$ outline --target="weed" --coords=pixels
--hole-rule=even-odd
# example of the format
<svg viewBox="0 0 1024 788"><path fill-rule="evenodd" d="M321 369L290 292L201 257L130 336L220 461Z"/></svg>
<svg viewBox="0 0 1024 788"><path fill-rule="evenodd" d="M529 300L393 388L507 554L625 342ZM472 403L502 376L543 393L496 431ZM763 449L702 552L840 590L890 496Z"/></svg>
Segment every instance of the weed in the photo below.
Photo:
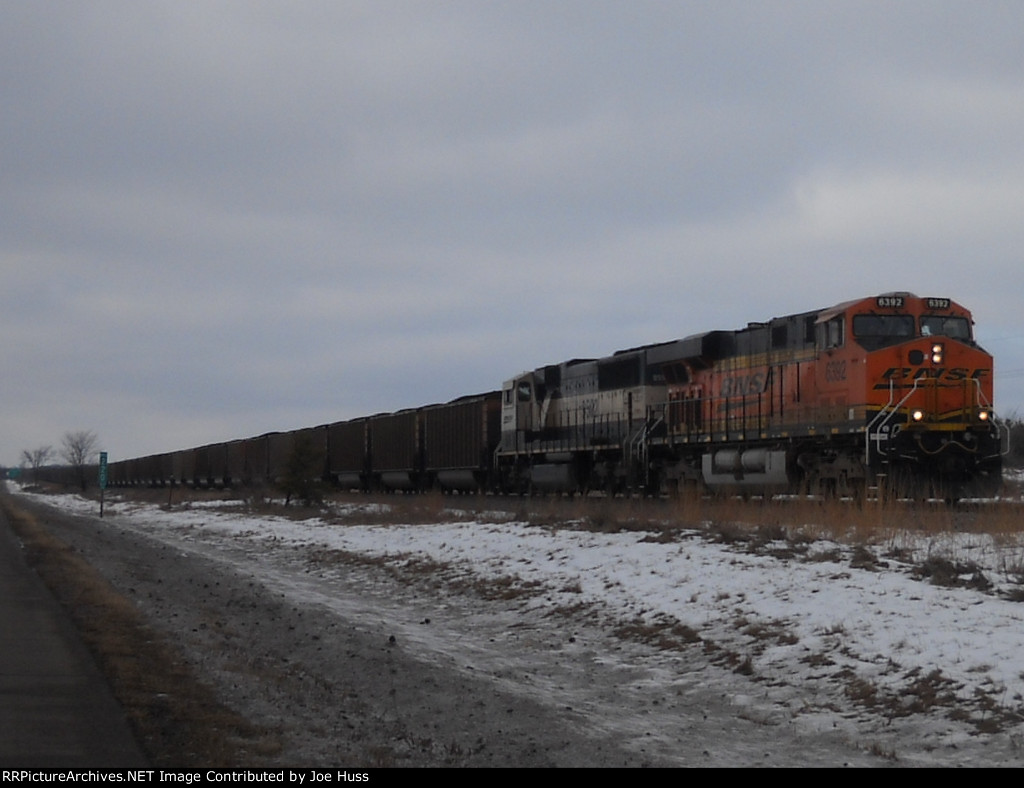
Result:
<svg viewBox="0 0 1024 788"><path fill-rule="evenodd" d="M900 712L899 716L914 713L924 713L929 711L937 705L948 706L953 705L956 700L953 681L945 677L939 669L935 669L923 677L917 677L904 691L904 698L891 700L894 709Z"/></svg>
<svg viewBox="0 0 1024 788"><path fill-rule="evenodd" d="M871 682L857 677L853 677L847 683L844 691L847 697L854 703L863 707L872 709L876 707L878 703L878 689L876 685Z"/></svg>
<svg viewBox="0 0 1024 788"><path fill-rule="evenodd" d="M812 667L825 667L834 665L836 663L824 653L816 652L801 658L799 661Z"/></svg>
<svg viewBox="0 0 1024 788"><path fill-rule="evenodd" d="M751 658L748 656L739 662L734 669L734 673L746 676L754 675L754 667Z"/></svg>
<svg viewBox="0 0 1024 788"><path fill-rule="evenodd" d="M1024 587L1018 586L1005 591L1003 597L1009 601L1018 602L1024 602Z"/></svg>
<svg viewBox="0 0 1024 788"><path fill-rule="evenodd" d="M738 628L742 629L743 633L760 645L761 649L773 643L780 645L794 645L799 642L799 638L786 627L786 622L778 619L759 622L750 622L743 618L737 620Z"/></svg>
<svg viewBox="0 0 1024 788"><path fill-rule="evenodd" d="M718 521L710 524L707 530L709 535L713 541L724 544L730 544L747 543L751 541L753 537L749 528L740 523L728 521Z"/></svg>
<svg viewBox="0 0 1024 788"><path fill-rule="evenodd" d="M838 563L842 557L842 553L839 548L830 548L814 552L809 552L805 555L803 560L810 563L823 562L827 562Z"/></svg>
<svg viewBox="0 0 1024 788"><path fill-rule="evenodd" d="M865 569L871 571L877 571L878 563L874 553L864 545L858 543L854 548L850 563L850 568L861 569Z"/></svg>
<svg viewBox="0 0 1024 788"><path fill-rule="evenodd" d="M916 579L926 579L933 585L948 587L960 587L973 588L977 590L989 590L993 584L987 579L979 566L973 562L955 562L947 558L939 556L930 556L914 568L913 575Z"/></svg>
<svg viewBox="0 0 1024 788"><path fill-rule="evenodd" d="M898 757L894 748L885 749L880 743L875 742L869 747L869 752L877 757L894 762L898 760Z"/></svg>
<svg viewBox="0 0 1024 788"><path fill-rule="evenodd" d="M697 631L686 625L673 619L667 619L651 622L638 618L631 622L620 625L613 630L613 634L620 639L643 642L663 650L682 650L688 645L703 642Z"/></svg>

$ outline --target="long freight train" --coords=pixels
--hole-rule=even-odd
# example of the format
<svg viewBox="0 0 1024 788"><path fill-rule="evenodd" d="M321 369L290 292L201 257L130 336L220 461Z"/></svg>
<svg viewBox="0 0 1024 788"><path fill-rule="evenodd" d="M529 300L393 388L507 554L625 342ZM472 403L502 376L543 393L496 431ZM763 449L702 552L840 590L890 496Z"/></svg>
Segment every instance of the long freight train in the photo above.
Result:
<svg viewBox="0 0 1024 788"><path fill-rule="evenodd" d="M752 324L738 330L709 332L674 341L624 350L604 358L574 360L527 371L505 382L500 390L438 404L113 463L109 469L110 484L224 486L264 484L280 479L298 438L323 458L323 477L343 487L367 490L547 491L657 494L691 488L758 493L790 492L863 496L870 488L902 495L957 497L993 495L999 488L1008 435L993 411L993 358L974 341L971 312L947 298L924 298L898 291Z"/></svg>

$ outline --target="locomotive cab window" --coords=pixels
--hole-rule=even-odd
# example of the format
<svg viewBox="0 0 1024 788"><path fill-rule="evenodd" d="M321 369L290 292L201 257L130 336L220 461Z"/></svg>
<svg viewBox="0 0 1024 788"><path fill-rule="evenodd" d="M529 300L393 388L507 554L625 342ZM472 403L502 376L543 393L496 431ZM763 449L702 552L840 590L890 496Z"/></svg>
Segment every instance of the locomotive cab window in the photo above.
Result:
<svg viewBox="0 0 1024 788"><path fill-rule="evenodd" d="M845 318L841 315L818 325L818 344L820 349L829 349L842 347L845 343Z"/></svg>
<svg viewBox="0 0 1024 788"><path fill-rule="evenodd" d="M874 350L897 344L915 336L915 324L914 317L910 315L892 315L860 314L853 317L853 334L859 345L869 350Z"/></svg>
<svg viewBox="0 0 1024 788"><path fill-rule="evenodd" d="M970 341L971 335L969 321L963 317L926 315L921 317L921 336L943 336L961 340Z"/></svg>
<svg viewBox="0 0 1024 788"><path fill-rule="evenodd" d="M532 392L530 383L526 382L519 382L517 389L517 399L521 402L530 402Z"/></svg>

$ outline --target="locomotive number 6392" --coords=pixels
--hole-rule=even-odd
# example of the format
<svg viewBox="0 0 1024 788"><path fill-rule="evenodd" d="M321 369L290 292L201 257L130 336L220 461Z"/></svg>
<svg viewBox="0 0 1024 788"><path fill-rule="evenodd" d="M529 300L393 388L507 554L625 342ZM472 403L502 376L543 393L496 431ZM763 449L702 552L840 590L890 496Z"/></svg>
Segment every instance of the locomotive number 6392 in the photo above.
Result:
<svg viewBox="0 0 1024 788"><path fill-rule="evenodd" d="M825 380L828 382L842 382L847 380L847 362L844 360L828 362L825 366Z"/></svg>

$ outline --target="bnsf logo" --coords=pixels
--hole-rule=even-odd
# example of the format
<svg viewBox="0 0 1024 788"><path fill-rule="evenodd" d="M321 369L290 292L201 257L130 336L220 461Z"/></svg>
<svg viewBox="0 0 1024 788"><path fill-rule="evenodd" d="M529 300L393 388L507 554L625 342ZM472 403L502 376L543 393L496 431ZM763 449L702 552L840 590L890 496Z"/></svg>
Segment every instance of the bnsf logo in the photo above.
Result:
<svg viewBox="0 0 1024 788"><path fill-rule="evenodd" d="M769 377L767 372L759 372L754 374L734 376L723 378L720 397L733 397L760 394L766 390Z"/></svg>
<svg viewBox="0 0 1024 788"><path fill-rule="evenodd" d="M879 377L883 382L877 383L874 389L885 389L889 387L889 380L907 381L911 382L919 380L932 380L949 383L961 382L969 379L976 380L981 380L991 375L991 369L985 368L976 369L972 371L962 367L952 368L904 367L902 368L889 368Z"/></svg>

